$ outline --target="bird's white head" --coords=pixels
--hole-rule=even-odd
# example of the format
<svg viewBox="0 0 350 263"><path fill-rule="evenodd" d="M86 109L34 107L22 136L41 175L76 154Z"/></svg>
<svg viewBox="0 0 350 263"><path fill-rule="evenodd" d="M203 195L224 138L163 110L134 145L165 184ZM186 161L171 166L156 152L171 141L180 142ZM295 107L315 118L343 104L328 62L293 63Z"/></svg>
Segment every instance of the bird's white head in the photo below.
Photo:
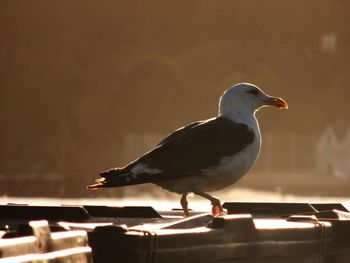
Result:
<svg viewBox="0 0 350 263"><path fill-rule="evenodd" d="M239 83L227 89L221 97L219 103L219 116L222 116L232 118L239 118L239 116L249 115L252 116L254 115L256 111L265 106L274 106L283 109L287 109L288 107L287 103L283 99L275 97L269 96L258 87L252 84L246 83Z"/></svg>

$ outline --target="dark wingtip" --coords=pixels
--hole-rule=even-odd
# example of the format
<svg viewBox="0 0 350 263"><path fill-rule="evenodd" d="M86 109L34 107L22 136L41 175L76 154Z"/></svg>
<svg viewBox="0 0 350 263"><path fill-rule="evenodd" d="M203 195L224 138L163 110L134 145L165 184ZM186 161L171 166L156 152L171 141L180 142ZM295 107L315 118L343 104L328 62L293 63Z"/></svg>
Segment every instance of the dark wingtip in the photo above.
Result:
<svg viewBox="0 0 350 263"><path fill-rule="evenodd" d="M111 171L109 170L105 170L107 171L102 171L100 174L99 172L99 176L104 177L106 176L104 175L106 175Z"/></svg>
<svg viewBox="0 0 350 263"><path fill-rule="evenodd" d="M122 168L116 167L118 168L114 168L109 170L102 171L99 175L101 177L105 178L113 176L120 173L122 170Z"/></svg>

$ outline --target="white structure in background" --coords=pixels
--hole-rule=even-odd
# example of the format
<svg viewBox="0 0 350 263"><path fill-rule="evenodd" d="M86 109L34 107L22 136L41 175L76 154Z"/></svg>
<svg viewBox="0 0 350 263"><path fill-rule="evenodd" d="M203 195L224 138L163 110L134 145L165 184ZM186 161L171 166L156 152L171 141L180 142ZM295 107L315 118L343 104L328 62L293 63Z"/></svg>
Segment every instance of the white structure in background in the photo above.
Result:
<svg viewBox="0 0 350 263"><path fill-rule="evenodd" d="M319 175L329 175L337 177L350 177L350 126L346 128L342 123L343 135L341 136L335 132L337 131L331 126L327 127L323 133L317 145L316 156L316 173Z"/></svg>
<svg viewBox="0 0 350 263"><path fill-rule="evenodd" d="M337 36L336 34L331 32L332 33L326 33L322 35L321 41L322 45L322 49L324 52L331 53L336 52L337 48Z"/></svg>

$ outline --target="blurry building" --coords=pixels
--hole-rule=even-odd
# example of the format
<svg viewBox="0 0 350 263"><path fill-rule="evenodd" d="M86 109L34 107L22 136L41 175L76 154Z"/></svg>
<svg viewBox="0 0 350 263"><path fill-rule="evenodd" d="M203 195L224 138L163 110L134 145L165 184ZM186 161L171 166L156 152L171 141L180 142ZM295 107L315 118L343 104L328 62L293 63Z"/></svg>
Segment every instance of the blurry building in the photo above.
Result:
<svg viewBox="0 0 350 263"><path fill-rule="evenodd" d="M316 167L315 171L317 175L335 176L341 178L350 177L350 126L346 126L345 121L339 121L332 125L328 126L324 131L319 140L317 145L315 158L316 160Z"/></svg>

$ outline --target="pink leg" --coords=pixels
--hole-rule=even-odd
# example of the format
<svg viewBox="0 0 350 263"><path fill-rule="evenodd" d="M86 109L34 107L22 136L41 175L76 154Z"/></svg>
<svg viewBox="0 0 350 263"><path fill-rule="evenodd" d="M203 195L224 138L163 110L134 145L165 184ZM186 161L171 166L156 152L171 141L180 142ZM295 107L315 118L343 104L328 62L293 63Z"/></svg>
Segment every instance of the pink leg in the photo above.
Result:
<svg viewBox="0 0 350 263"><path fill-rule="evenodd" d="M208 194L203 192L195 192L195 194L207 199L211 201L212 205L212 215L215 216L219 216L227 214L227 213L223 207L222 208L221 203L219 199Z"/></svg>
<svg viewBox="0 0 350 263"><path fill-rule="evenodd" d="M190 193L186 192L184 193L183 194L181 198L181 201L180 202L184 212L184 216L187 217L189 217L189 213L188 206L187 195Z"/></svg>

